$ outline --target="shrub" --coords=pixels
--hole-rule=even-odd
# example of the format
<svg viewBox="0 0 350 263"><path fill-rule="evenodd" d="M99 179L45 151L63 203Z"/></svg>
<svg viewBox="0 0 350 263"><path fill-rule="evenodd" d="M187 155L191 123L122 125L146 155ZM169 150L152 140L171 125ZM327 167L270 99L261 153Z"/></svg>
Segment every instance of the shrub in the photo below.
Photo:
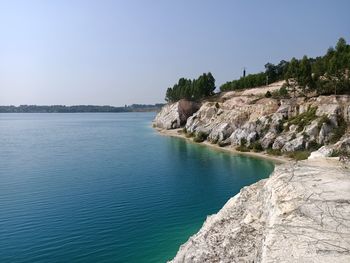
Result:
<svg viewBox="0 0 350 263"><path fill-rule="evenodd" d="M280 97L284 98L288 98L289 96L288 91L285 84L284 83L280 89L279 88L279 93Z"/></svg>
<svg viewBox="0 0 350 263"><path fill-rule="evenodd" d="M220 141L218 144L219 147L223 147L227 146L231 144L230 142L225 140L226 141Z"/></svg>
<svg viewBox="0 0 350 263"><path fill-rule="evenodd" d="M244 138L241 138L240 142L240 146L246 146L247 142L248 141Z"/></svg>
<svg viewBox="0 0 350 263"><path fill-rule="evenodd" d="M336 157L345 156L350 158L350 152L347 151L343 149L339 150L333 150L332 155L331 153L331 157Z"/></svg>
<svg viewBox="0 0 350 263"><path fill-rule="evenodd" d="M280 99L280 95L278 91L276 91L278 90L274 91L271 93L271 97L274 99Z"/></svg>
<svg viewBox="0 0 350 263"><path fill-rule="evenodd" d="M206 133L202 132L198 132L193 140L193 141L198 143L202 142L206 140L208 136Z"/></svg>
<svg viewBox="0 0 350 263"><path fill-rule="evenodd" d="M325 123L328 125L330 125L331 123L331 122L327 115L324 115L319 119L318 124L318 129L320 130L324 122Z"/></svg>
<svg viewBox="0 0 350 263"><path fill-rule="evenodd" d="M237 147L236 146L236 150L242 152L248 152L251 150L249 148L243 145L241 145Z"/></svg>
<svg viewBox="0 0 350 263"><path fill-rule="evenodd" d="M271 92L269 91L268 90L265 94L266 99L267 98L271 98L272 96Z"/></svg>
<svg viewBox="0 0 350 263"><path fill-rule="evenodd" d="M338 116L337 119L338 127L337 127L334 129L330 138L330 143L336 143L345 133L347 128L347 124L342 116Z"/></svg>
<svg viewBox="0 0 350 263"><path fill-rule="evenodd" d="M303 160L307 159L310 155L310 151L295 151L293 152L288 152L287 155L289 157L296 160Z"/></svg>
<svg viewBox="0 0 350 263"><path fill-rule="evenodd" d="M302 133L304 140L309 140L310 136L310 135L305 132Z"/></svg>
<svg viewBox="0 0 350 263"><path fill-rule="evenodd" d="M290 98L289 93L288 95L288 91L285 85L284 85L278 90L276 90L272 92L272 98L277 99Z"/></svg>
<svg viewBox="0 0 350 263"><path fill-rule="evenodd" d="M212 139L211 138L210 143L215 144L219 143L218 142L218 139Z"/></svg>
<svg viewBox="0 0 350 263"><path fill-rule="evenodd" d="M186 138L190 138L194 136L194 133L190 132L186 132L185 136Z"/></svg>
<svg viewBox="0 0 350 263"><path fill-rule="evenodd" d="M317 107L312 107L307 110L307 111L289 119L288 124L288 126L292 125L297 125L298 127L297 131L299 132L303 130L305 126L309 125L311 122L317 118L316 113Z"/></svg>
<svg viewBox="0 0 350 263"><path fill-rule="evenodd" d="M308 144L308 150L312 151L316 151L317 150L321 147L322 147L322 144L318 144L314 139L312 142L311 140Z"/></svg>
<svg viewBox="0 0 350 263"><path fill-rule="evenodd" d="M259 152L263 151L263 148L260 142L258 141L254 142L251 146L252 150L255 152Z"/></svg>
<svg viewBox="0 0 350 263"><path fill-rule="evenodd" d="M278 126L277 124L276 129L277 133L279 133L283 132L284 128L284 121L283 120L279 120L278 122Z"/></svg>
<svg viewBox="0 0 350 263"><path fill-rule="evenodd" d="M282 154L281 150L277 149L268 148L266 152L271 155L279 156L283 155Z"/></svg>

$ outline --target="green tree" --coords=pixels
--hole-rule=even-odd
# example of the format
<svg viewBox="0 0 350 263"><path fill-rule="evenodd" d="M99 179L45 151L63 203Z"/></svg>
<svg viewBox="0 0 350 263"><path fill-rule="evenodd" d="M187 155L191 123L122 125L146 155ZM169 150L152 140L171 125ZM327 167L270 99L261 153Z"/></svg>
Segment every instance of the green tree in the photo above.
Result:
<svg viewBox="0 0 350 263"><path fill-rule="evenodd" d="M308 56L304 56L300 62L299 67L299 69L297 73L297 80L298 84L302 89L304 93L307 89L308 88L313 88L314 86L312 76L312 72L310 60L306 57Z"/></svg>
<svg viewBox="0 0 350 263"><path fill-rule="evenodd" d="M286 82L287 87L293 92L295 98L296 94L296 88L298 84L297 81L298 81L299 71L299 61L295 58L293 57L290 62L285 76Z"/></svg>

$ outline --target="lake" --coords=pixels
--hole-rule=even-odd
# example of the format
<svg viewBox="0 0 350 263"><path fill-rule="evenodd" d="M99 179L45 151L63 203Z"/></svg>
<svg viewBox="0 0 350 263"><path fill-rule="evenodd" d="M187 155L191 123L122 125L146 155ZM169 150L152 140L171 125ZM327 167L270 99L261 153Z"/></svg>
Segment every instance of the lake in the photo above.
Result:
<svg viewBox="0 0 350 263"><path fill-rule="evenodd" d="M173 258L181 244L198 231L208 215L216 212L243 187L267 177L275 166L269 161L218 151L202 145L187 142L183 139L161 136L150 125L156 113L132 113L16 114L0 114L0 262L164 262Z"/></svg>

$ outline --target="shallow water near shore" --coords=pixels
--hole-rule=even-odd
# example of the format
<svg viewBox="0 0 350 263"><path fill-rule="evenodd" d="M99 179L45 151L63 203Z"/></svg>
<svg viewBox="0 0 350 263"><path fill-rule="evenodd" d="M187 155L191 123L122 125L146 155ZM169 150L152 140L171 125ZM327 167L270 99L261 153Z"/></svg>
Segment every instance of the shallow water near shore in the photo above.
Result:
<svg viewBox="0 0 350 263"><path fill-rule="evenodd" d="M243 187L266 177L272 172L274 165L269 161L218 151L205 146L189 143L183 139L161 136L150 127L155 113L87 113L83 114L0 114L0 262L164 262L174 257L180 245L200 229L207 215L215 213L234 195Z"/></svg>

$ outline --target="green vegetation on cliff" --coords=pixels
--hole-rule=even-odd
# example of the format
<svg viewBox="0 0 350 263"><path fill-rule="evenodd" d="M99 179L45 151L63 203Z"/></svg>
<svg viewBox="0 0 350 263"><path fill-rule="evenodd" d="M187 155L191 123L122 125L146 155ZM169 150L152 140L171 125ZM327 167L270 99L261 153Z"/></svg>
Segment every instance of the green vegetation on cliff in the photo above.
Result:
<svg viewBox="0 0 350 263"><path fill-rule="evenodd" d="M337 43L335 48L330 47L324 56L313 58L309 58L305 56L301 59L292 58L289 62L282 60L277 66L268 62L265 66L265 72L261 72L256 74L251 74L245 77L241 77L240 79L227 82L220 87L221 91L237 90L261 86L280 80L286 80L286 86L293 92L295 92L298 86L305 93L315 91L320 95L339 94L350 94L350 81L349 77L350 61L350 45L347 44L344 38L340 38Z"/></svg>
<svg viewBox="0 0 350 263"><path fill-rule="evenodd" d="M165 100L168 102L175 102L181 99L194 100L198 100L209 96L214 95L215 85L215 80L212 74L210 73L204 73L196 79L191 80L191 79L180 78L178 82L172 88L168 88L166 94Z"/></svg>

